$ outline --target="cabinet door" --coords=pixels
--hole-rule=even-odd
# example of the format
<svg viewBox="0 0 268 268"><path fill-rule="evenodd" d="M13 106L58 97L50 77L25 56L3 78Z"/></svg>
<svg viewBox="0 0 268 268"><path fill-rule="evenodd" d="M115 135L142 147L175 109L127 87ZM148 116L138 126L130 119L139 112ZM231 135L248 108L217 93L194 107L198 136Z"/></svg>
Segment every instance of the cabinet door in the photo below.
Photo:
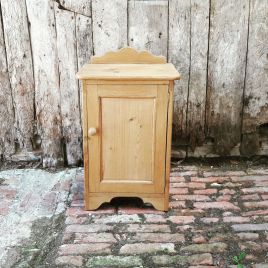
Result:
<svg viewBox="0 0 268 268"><path fill-rule="evenodd" d="M87 89L88 129L96 129L96 134L88 137L89 167L89 192L154 193L163 193L165 185L165 166L167 117L168 95L168 85L88 85Z"/></svg>

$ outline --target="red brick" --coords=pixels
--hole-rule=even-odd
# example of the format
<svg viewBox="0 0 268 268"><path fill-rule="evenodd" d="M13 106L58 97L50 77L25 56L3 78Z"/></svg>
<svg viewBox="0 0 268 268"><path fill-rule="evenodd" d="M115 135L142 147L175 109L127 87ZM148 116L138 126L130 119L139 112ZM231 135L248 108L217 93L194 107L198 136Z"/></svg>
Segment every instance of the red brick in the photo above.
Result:
<svg viewBox="0 0 268 268"><path fill-rule="evenodd" d="M232 195L236 193L235 190L229 189L223 189L219 191L220 194L225 195L227 194Z"/></svg>
<svg viewBox="0 0 268 268"><path fill-rule="evenodd" d="M254 202L244 202L243 205L247 208L254 208L252 209L259 208L268 208L268 200L264 201Z"/></svg>
<svg viewBox="0 0 268 268"><path fill-rule="evenodd" d="M237 236L242 240L254 240L259 239L259 234L255 233L251 233L243 232L242 233L238 233Z"/></svg>
<svg viewBox="0 0 268 268"><path fill-rule="evenodd" d="M228 177L208 177L204 178L200 177L191 177L191 181L194 182L212 183L215 182L220 183L225 182L230 180L230 178Z"/></svg>
<svg viewBox="0 0 268 268"><path fill-rule="evenodd" d="M145 233L143 232L148 233L150 232L155 233L153 232L160 233L170 233L171 231L169 225L163 224L129 224L125 226L125 229L120 229L119 232L127 233L125 232L134 233L139 233L137 232Z"/></svg>
<svg viewBox="0 0 268 268"><path fill-rule="evenodd" d="M174 176L170 177L170 182L172 183L181 182L185 182L185 178L180 176L175 176L173 177Z"/></svg>
<svg viewBox="0 0 268 268"><path fill-rule="evenodd" d="M58 257L55 261L57 265L70 265L77 266L79 267L83 265L83 257L81 256L62 256Z"/></svg>
<svg viewBox="0 0 268 268"><path fill-rule="evenodd" d="M115 207L109 206L107 207L100 208L94 211L87 211L82 207L73 207L67 208L67 213L66 211L67 216L84 217L86 217L90 215L107 214L114 214L115 212Z"/></svg>
<svg viewBox="0 0 268 268"><path fill-rule="evenodd" d="M262 223L260 224L236 224L231 226L234 230L235 231L239 232L250 231L268 231L268 223Z"/></svg>
<svg viewBox="0 0 268 268"><path fill-rule="evenodd" d="M266 181L254 181L255 186L260 187L267 187L268 185L268 180Z"/></svg>
<svg viewBox="0 0 268 268"><path fill-rule="evenodd" d="M259 200L260 199L258 194L251 194L249 195L242 195L241 198L243 200Z"/></svg>
<svg viewBox="0 0 268 268"><path fill-rule="evenodd" d="M195 235L192 239L193 243L199 244L200 242L200 244L205 243L207 242L204 236L200 235Z"/></svg>
<svg viewBox="0 0 268 268"><path fill-rule="evenodd" d="M195 221L195 217L193 216L171 216L167 218L169 219L168 220L176 224L186 224L193 223Z"/></svg>
<svg viewBox="0 0 268 268"><path fill-rule="evenodd" d="M223 217L223 222L232 223L239 223L250 222L250 218L246 217L235 216L231 216L229 217Z"/></svg>
<svg viewBox="0 0 268 268"><path fill-rule="evenodd" d="M169 253L173 253L175 252L174 245L173 243L135 243L131 244L126 244L122 246L119 252L119 254L125 254L129 255L147 253L153 253L161 251L164 252Z"/></svg>
<svg viewBox="0 0 268 268"><path fill-rule="evenodd" d="M184 201L170 201L169 204L171 208L186 208L186 205Z"/></svg>
<svg viewBox="0 0 268 268"><path fill-rule="evenodd" d="M268 215L268 210L257 210L253 211L250 211L241 213L242 216L253 216L264 215Z"/></svg>
<svg viewBox="0 0 268 268"><path fill-rule="evenodd" d="M109 231L113 229L113 227L108 225L102 224L93 224L83 225L75 224L73 225L68 225L66 228L65 232L70 233L79 233L77 232L85 233L89 233L100 232Z"/></svg>
<svg viewBox="0 0 268 268"><path fill-rule="evenodd" d="M230 201L232 197L231 195L221 195L223 196L219 196L216 200L217 201Z"/></svg>
<svg viewBox="0 0 268 268"><path fill-rule="evenodd" d="M170 188L170 189L169 193L172 194L188 194L188 188Z"/></svg>
<svg viewBox="0 0 268 268"><path fill-rule="evenodd" d="M72 239L73 234L71 233L64 233L63 237L62 238L62 243L64 244L68 242Z"/></svg>
<svg viewBox="0 0 268 268"><path fill-rule="evenodd" d="M181 248L180 250L183 251L197 253L197 252L212 253L221 253L226 251L228 246L227 245L227 244L220 242L214 242L216 243L198 244L192 244Z"/></svg>
<svg viewBox="0 0 268 268"><path fill-rule="evenodd" d="M112 233L77 233L75 234L74 243L79 244L98 243L116 243L117 241L114 237Z"/></svg>
<svg viewBox="0 0 268 268"><path fill-rule="evenodd" d="M59 247L59 252L57 253L61 256L63 255L82 254L109 254L111 253L110 244L104 243L92 243L88 244L64 244Z"/></svg>
<svg viewBox="0 0 268 268"><path fill-rule="evenodd" d="M264 194L266 195L261 195L262 199L264 200L268 200L268 194ZM256 200L256 199L255 198L255 200Z"/></svg>
<svg viewBox="0 0 268 268"><path fill-rule="evenodd" d="M145 221L148 223L166 223L166 219L163 215L149 214L144 214L143 216L145 217Z"/></svg>
<svg viewBox="0 0 268 268"><path fill-rule="evenodd" d="M252 187L250 188L244 188L240 190L245 194L249 194L260 193L268 193L268 187Z"/></svg>
<svg viewBox="0 0 268 268"><path fill-rule="evenodd" d="M187 216L191 215L196 216L201 216L205 214L206 212L206 211L199 209L182 209L178 211L174 210L172 211L174 211L174 215L182 215Z"/></svg>
<svg viewBox="0 0 268 268"><path fill-rule="evenodd" d="M204 223L206 224L217 223L219 220L219 218L211 217L205 217L207 218L203 218L199 219Z"/></svg>
<svg viewBox="0 0 268 268"><path fill-rule="evenodd" d="M194 194L207 195L212 195L217 193L217 189L204 189L202 190L194 190Z"/></svg>
<svg viewBox="0 0 268 268"><path fill-rule="evenodd" d="M219 202L195 202L194 205L195 208L204 209L212 209L229 210L240 210L240 208L236 206L229 202L221 201Z"/></svg>
<svg viewBox="0 0 268 268"><path fill-rule="evenodd" d="M201 189L205 189L205 183L197 182L182 182L180 183L175 183L177 184L173 183L175 184L174 187L186 188Z"/></svg>
<svg viewBox="0 0 268 268"><path fill-rule="evenodd" d="M118 213L121 214L130 214L128 215L135 214L164 214L164 212L156 210L157 209L151 208L146 208L130 207L119 207L118 209Z"/></svg>
<svg viewBox="0 0 268 268"><path fill-rule="evenodd" d="M211 201L211 200L208 196L204 195L174 195L173 194L172 199L184 201L184 200L199 201Z"/></svg>
<svg viewBox="0 0 268 268"><path fill-rule="evenodd" d="M134 235L128 240L128 241L145 242L153 242L162 243L169 242L173 243L184 242L185 240L184 235L182 234L176 233L172 234L166 233L138 233Z"/></svg>

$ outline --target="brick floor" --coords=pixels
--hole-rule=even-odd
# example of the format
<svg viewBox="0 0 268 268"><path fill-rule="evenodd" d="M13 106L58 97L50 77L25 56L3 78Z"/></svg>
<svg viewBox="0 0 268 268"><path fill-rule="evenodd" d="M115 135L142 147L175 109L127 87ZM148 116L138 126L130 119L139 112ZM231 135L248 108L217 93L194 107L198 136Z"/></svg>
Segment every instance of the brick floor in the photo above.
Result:
<svg viewBox="0 0 268 268"><path fill-rule="evenodd" d="M92 212L84 212L82 207L77 206L77 202L73 201L67 211L66 227L64 234L72 232L72 238L67 242L63 241L56 259L57 264L63 265L72 263L73 266L98 267L233 267L232 258L242 250L247 252L246 267L268 267L267 251L268 247L268 204L267 200L268 170L251 170L249 175L244 171L203 170L195 167L180 167L172 170L171 177L170 204L172 208L166 213L156 211L152 207L141 205L138 201L126 200L123 205L120 202L104 205L99 210ZM74 189L82 189L84 185L80 175L80 180L73 184ZM74 193L74 201L82 193ZM84 220L79 223L81 216ZM78 223L74 225L75 218ZM62 247L67 249L62 252ZM69 245L71 251L67 250Z"/></svg>
<svg viewBox="0 0 268 268"><path fill-rule="evenodd" d="M232 257L244 250L247 254L244 267L263 268L268 267L268 174L268 168L241 170L227 170L202 168L198 166L181 166L172 169L171 178L170 210L166 213L157 211L148 204L143 204L137 199L121 199L115 200L110 204L102 205L97 211L84 211L83 206L83 170L78 168L71 184L69 180L55 184L53 191L45 191L38 206L49 215L57 210L60 193L68 191L69 198L63 198L63 203L68 205L64 213L64 224L62 228L49 266L41 267L123 267L197 267L236 267L232 261ZM0 214L3 219L12 211L15 199L19 192L15 182L14 185L0 185L0 198L3 198L5 205L0 204ZM38 196L33 190L24 195L19 204L21 208L27 211L27 207L38 201Z"/></svg>

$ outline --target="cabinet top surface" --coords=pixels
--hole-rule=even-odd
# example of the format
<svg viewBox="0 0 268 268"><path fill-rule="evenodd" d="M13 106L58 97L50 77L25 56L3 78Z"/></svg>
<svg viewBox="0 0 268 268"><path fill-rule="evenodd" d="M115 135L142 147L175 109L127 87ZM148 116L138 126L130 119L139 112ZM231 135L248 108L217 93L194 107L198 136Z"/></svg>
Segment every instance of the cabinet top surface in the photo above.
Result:
<svg viewBox="0 0 268 268"><path fill-rule="evenodd" d="M149 80L176 80L180 79L180 75L176 69L175 69L174 65L170 63L164 64L85 64L79 71L76 75L76 78L80 79L89 80Z"/></svg>

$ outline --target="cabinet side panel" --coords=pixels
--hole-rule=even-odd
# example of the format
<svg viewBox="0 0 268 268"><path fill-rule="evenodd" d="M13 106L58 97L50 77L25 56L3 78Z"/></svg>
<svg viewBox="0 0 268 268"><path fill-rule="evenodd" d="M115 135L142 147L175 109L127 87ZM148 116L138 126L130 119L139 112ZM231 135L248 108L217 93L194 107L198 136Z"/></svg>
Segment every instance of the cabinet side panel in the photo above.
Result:
<svg viewBox="0 0 268 268"><path fill-rule="evenodd" d="M155 152L154 156L155 160L154 173L154 182L155 192L159 193L164 192L165 182L165 171L166 139L167 117L168 95L168 86L164 85L157 85L157 93L156 116L156 133Z"/></svg>
<svg viewBox="0 0 268 268"><path fill-rule="evenodd" d="M173 109L173 105L174 85L174 81L170 81L169 88L169 100L168 105L167 124L167 136L166 155L166 165L165 184L165 193L164 210L167 211L169 207L169 198L170 178L170 168L171 154L172 134L172 129Z"/></svg>

